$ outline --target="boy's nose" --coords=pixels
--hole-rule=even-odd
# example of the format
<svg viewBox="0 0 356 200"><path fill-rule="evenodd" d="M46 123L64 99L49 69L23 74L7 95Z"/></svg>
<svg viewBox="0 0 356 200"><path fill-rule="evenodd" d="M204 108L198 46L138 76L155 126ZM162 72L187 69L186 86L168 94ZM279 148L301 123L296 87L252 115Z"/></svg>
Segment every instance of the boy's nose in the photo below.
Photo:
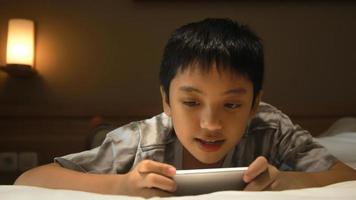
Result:
<svg viewBox="0 0 356 200"><path fill-rule="evenodd" d="M218 113L213 112L210 110L208 111L203 113L201 117L200 123L200 127L203 129L206 129L210 131L213 131L221 129L222 127L221 121L217 114Z"/></svg>

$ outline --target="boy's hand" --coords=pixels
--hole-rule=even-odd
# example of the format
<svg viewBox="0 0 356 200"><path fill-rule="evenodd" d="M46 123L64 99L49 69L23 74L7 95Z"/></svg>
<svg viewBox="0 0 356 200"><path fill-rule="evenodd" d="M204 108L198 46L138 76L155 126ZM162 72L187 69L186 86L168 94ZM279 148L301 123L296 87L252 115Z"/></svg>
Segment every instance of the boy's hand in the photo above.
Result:
<svg viewBox="0 0 356 200"><path fill-rule="evenodd" d="M312 177L310 173L298 172L284 172L280 171L275 167L269 164L265 157L259 156L255 161L251 163L244 175L243 180L248 183L244 190L247 191L253 191L272 190L277 191L289 189L295 189L309 187L315 187L319 185L316 182Z"/></svg>
<svg viewBox="0 0 356 200"><path fill-rule="evenodd" d="M170 196L172 192L176 191L176 184L172 177L176 174L176 170L173 166L166 164L150 160L143 160L132 170L125 175L127 182L126 186L128 194L130 195L146 197L147 198L155 196Z"/></svg>

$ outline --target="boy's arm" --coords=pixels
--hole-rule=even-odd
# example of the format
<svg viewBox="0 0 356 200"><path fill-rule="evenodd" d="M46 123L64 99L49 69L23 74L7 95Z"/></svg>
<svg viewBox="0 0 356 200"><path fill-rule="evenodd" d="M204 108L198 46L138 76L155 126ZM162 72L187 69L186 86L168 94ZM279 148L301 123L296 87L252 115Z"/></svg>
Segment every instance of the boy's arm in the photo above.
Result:
<svg viewBox="0 0 356 200"><path fill-rule="evenodd" d="M254 191L269 190L278 190L295 189L313 187L318 187L327 185L339 182L351 180L356 180L356 171L339 161L336 162L329 170L320 172L300 172L280 171L273 166L268 164L267 160L263 157L259 157L250 165L245 175L244 179L248 184L245 189L246 190Z"/></svg>
<svg viewBox="0 0 356 200"><path fill-rule="evenodd" d="M95 174L78 172L64 168L55 163L38 167L28 171L21 175L15 182L16 185L23 185L36 186L57 189L65 189L76 190L106 194L115 194L147 197L160 196L169 196L176 188L175 182L170 178L175 175L175 168L169 165L149 160L143 160L136 167L126 174Z"/></svg>
<svg viewBox="0 0 356 200"><path fill-rule="evenodd" d="M17 179L14 184L17 185L26 185L43 187L57 189L68 189L99 193L110 194L116 194L120 193L124 194L125 190L122 186L124 186L127 184L121 184L125 178L123 175L99 174L92 174L79 172L67 169L60 166L56 163L52 163L35 168L25 172L19 177Z"/></svg>
<svg viewBox="0 0 356 200"><path fill-rule="evenodd" d="M312 178L316 180L320 186L323 186L339 182L345 181L356 180L356 170L355 170L341 162L342 161L337 161L329 170L321 172L314 173L312 174Z"/></svg>

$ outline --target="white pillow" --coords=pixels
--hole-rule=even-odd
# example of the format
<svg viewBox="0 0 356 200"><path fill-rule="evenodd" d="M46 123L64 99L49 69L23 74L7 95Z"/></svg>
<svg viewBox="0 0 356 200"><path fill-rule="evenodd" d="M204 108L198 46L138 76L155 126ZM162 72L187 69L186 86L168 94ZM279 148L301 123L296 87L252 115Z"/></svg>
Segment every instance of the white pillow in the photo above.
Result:
<svg viewBox="0 0 356 200"><path fill-rule="evenodd" d="M342 118L335 122L327 131L316 138L314 138L315 141L322 145L329 150L329 152L341 161L353 168L356 169L356 118Z"/></svg>
<svg viewBox="0 0 356 200"><path fill-rule="evenodd" d="M328 130L318 136L318 137L329 136L338 134L346 132L356 132L356 118L352 117L346 117L342 118L333 123Z"/></svg>
<svg viewBox="0 0 356 200"><path fill-rule="evenodd" d="M346 133L342 133L335 135L317 138L314 138L314 140L326 148L333 155L341 161L347 164L351 165L355 165L356 163L356 132L344 132Z"/></svg>

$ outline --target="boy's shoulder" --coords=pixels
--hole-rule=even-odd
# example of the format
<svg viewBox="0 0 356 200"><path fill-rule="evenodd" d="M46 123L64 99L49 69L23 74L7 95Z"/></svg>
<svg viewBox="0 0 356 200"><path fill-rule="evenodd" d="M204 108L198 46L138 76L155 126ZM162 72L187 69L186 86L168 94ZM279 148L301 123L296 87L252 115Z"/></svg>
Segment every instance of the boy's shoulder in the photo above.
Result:
<svg viewBox="0 0 356 200"><path fill-rule="evenodd" d="M281 124L284 124L288 126L292 126L293 125L289 117L281 111L272 105L265 102L260 102L259 106L255 115L251 120L250 125L250 130L267 129L277 129L281 127Z"/></svg>
<svg viewBox="0 0 356 200"><path fill-rule="evenodd" d="M171 142L172 136L172 127L171 120L165 113L161 113L151 118L143 120L137 121L132 122L116 129L112 131L108 134L108 137L116 141L121 141L125 138L126 141L138 141L138 145L141 147L154 146L164 145Z"/></svg>

